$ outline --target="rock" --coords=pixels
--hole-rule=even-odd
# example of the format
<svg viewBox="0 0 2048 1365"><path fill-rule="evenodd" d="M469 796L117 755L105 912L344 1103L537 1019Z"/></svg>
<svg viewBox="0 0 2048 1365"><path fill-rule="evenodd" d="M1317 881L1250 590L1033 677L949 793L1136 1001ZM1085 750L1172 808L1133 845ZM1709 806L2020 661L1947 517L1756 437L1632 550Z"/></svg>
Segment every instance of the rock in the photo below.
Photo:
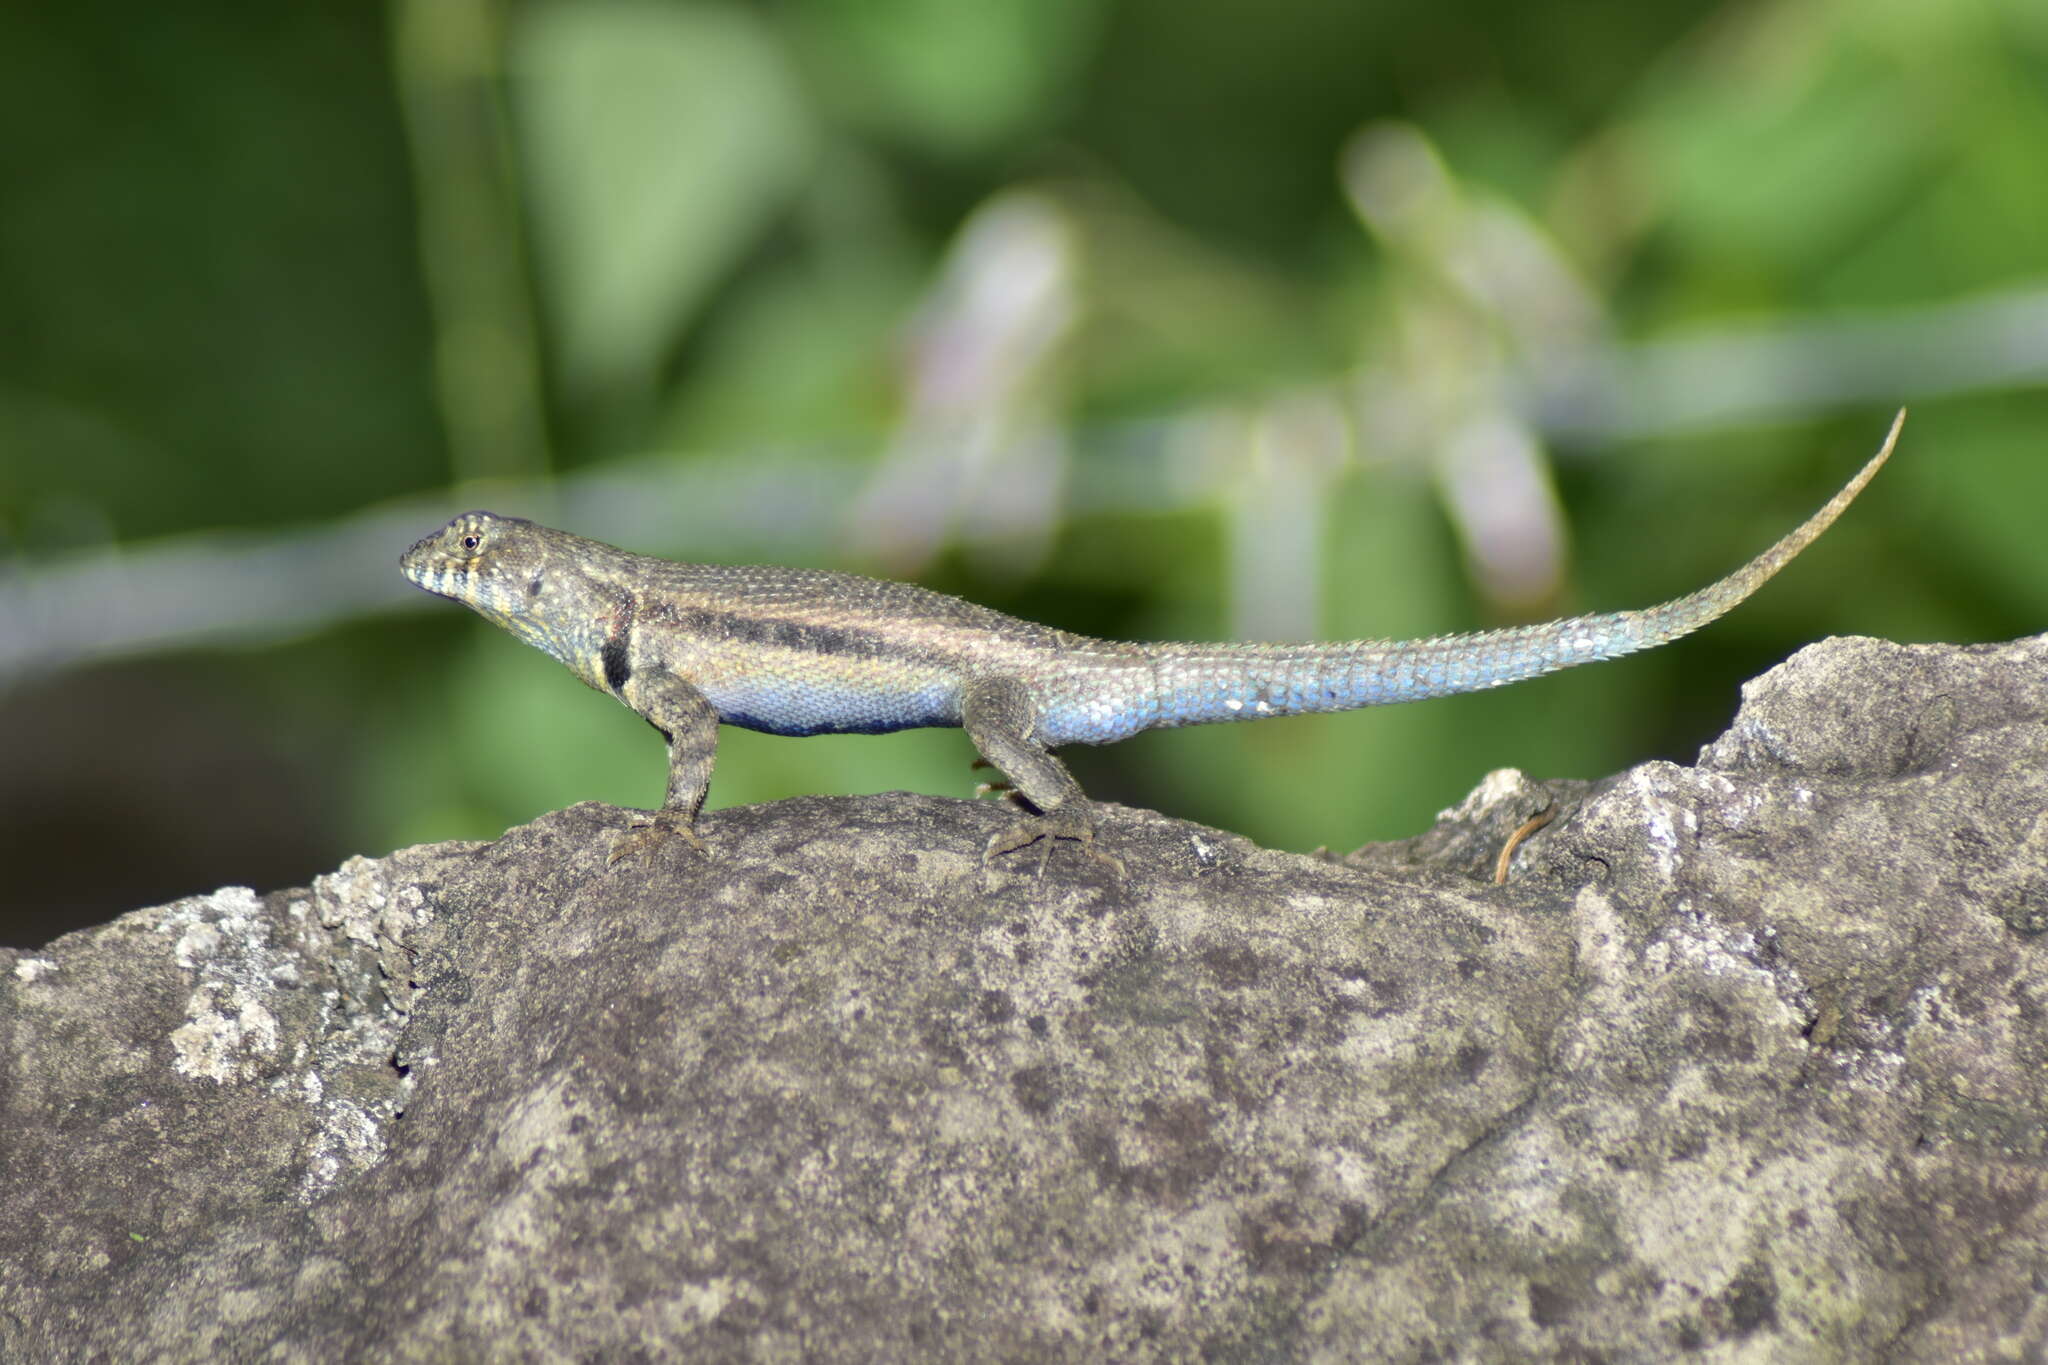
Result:
<svg viewBox="0 0 2048 1365"><path fill-rule="evenodd" d="M709 817L709 860L676 842L607 870L620 810L578 805L486 843L425 846L347 865L308 890L195 897L0 960L0 1359L331 1360L1653 1359L1698 1350L1733 1359L2029 1359L2048 1341L2048 639L1969 649L1828 641L1747 687L1740 717L1692 769L1656 762L1591 786L1496 776L1429 836L1327 862L1146 813L1109 809L1103 836L1127 875L1061 847L983 870L978 850L1009 817L999 806L907 796L793 800ZM1501 839L1550 802L1558 813L1491 883Z"/></svg>

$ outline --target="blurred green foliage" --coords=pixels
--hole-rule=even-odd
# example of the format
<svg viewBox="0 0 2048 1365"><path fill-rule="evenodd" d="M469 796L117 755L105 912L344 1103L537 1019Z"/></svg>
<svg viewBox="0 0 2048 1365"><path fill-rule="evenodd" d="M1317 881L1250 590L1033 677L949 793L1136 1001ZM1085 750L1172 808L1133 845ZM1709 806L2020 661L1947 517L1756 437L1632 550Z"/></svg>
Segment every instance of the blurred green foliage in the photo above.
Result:
<svg viewBox="0 0 2048 1365"><path fill-rule="evenodd" d="M82 555L146 568L169 536L239 530L276 544L401 497L433 510L413 533L472 503L548 517L577 479L793 450L865 491L793 559L918 579L1071 630L1131 638L1427 634L1668 597L1726 571L1811 510L1873 448L1894 405L1915 403L1899 460L1837 530L1753 604L1682 647L1489 695L1375 713L1163 734L1069 755L1088 790L1299 848L1408 835L1497 765L1584 777L1657 755L1683 758L1731 715L1738 681L1831 631L1969 640L2041 628L2048 500L2048 10L2034 0L1777 0L1669 5L1165 0L425 0L196 11L94 0L0 12L0 600ZM0 818L8 832L7 942L225 882L298 883L350 853L498 830L579 798L648 806L661 791L661 748L638 720L454 607L418 601L408 617L340 605L226 651L204 644L0 677ZM712 807L812 791L972 791L967 742L955 732L788 741L727 731ZM777 539L773 497L711 509L734 548ZM634 548L690 558L653 491ZM351 574L395 587L398 539ZM1710 332L1727 346L1659 351Z"/></svg>

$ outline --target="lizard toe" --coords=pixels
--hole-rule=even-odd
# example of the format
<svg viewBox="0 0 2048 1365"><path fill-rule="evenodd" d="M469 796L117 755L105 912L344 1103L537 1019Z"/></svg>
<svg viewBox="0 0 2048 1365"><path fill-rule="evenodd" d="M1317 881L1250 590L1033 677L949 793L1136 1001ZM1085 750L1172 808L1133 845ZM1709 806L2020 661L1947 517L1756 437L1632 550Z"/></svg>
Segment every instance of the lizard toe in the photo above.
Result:
<svg viewBox="0 0 2048 1365"><path fill-rule="evenodd" d="M607 868L615 866L622 861L659 845L670 835L680 836L697 854L708 856L708 848L691 823L678 815L667 812L653 812L646 816L637 818L629 828L615 839L607 857Z"/></svg>
<svg viewBox="0 0 2048 1365"><path fill-rule="evenodd" d="M1027 847L1042 840L1047 844L1039 864L1041 877L1053 840L1073 840L1090 858L1107 866L1120 878L1126 871L1122 860L1097 846L1095 825L1089 814L1069 807L1021 819L1007 830L992 837L984 852L984 864L991 864L998 857Z"/></svg>

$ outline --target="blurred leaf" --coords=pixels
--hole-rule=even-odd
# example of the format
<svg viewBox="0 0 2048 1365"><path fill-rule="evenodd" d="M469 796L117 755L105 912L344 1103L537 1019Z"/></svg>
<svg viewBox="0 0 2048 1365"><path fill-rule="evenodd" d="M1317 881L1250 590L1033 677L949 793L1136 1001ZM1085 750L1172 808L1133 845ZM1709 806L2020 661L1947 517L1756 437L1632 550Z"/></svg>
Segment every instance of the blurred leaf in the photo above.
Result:
<svg viewBox="0 0 2048 1365"><path fill-rule="evenodd" d="M513 90L545 288L559 331L559 354L572 391L641 389L722 273L754 242L800 186L810 163L815 129L775 41L750 13L721 5L662 5L611 0L592 4L553 3L523 13L512 43Z"/></svg>
<svg viewBox="0 0 2048 1365"><path fill-rule="evenodd" d="M830 77L865 119L929 147L958 155L980 152L1039 121L1072 90L1071 79L1092 45L1101 0L815 0L806 8Z"/></svg>
<svg viewBox="0 0 2048 1365"><path fill-rule="evenodd" d="M897 400L891 342L911 299L910 284L886 253L875 253L867 270L826 275L802 268L779 269L750 279L707 325L693 352L691 369L678 387L660 429L662 441L674 448L754 447L788 441L845 442L864 453L892 421Z"/></svg>
<svg viewBox="0 0 2048 1365"><path fill-rule="evenodd" d="M1773 52L1762 70L1742 60L1708 65L1688 81L1673 81L1642 122L1646 159L1662 187L1669 224L1701 255L1731 254L1790 274L1822 264L1898 201L1930 154L1927 120L1897 89L1896 72L1859 46L1830 46L1801 55Z"/></svg>

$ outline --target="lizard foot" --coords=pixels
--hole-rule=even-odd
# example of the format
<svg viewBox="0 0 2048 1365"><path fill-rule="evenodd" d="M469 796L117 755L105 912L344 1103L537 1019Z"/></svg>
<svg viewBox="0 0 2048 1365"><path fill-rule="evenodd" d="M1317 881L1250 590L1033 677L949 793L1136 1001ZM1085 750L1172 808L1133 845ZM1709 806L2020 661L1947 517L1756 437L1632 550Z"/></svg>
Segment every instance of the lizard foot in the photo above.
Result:
<svg viewBox="0 0 2048 1365"><path fill-rule="evenodd" d="M698 853L708 855L708 849L689 821L678 812L656 811L636 819L628 830L616 838L607 858L607 868L614 866L624 859L659 844L668 835L678 835Z"/></svg>
<svg viewBox="0 0 2048 1365"><path fill-rule="evenodd" d="M1126 873L1123 861L1096 846L1094 822L1087 812L1067 807L1049 813L1023 818L1008 830L991 838L984 854L984 864L992 863L995 858L1043 840L1045 845L1038 867L1038 874L1041 878L1054 841L1062 839L1074 840L1089 857L1108 866L1120 878Z"/></svg>

